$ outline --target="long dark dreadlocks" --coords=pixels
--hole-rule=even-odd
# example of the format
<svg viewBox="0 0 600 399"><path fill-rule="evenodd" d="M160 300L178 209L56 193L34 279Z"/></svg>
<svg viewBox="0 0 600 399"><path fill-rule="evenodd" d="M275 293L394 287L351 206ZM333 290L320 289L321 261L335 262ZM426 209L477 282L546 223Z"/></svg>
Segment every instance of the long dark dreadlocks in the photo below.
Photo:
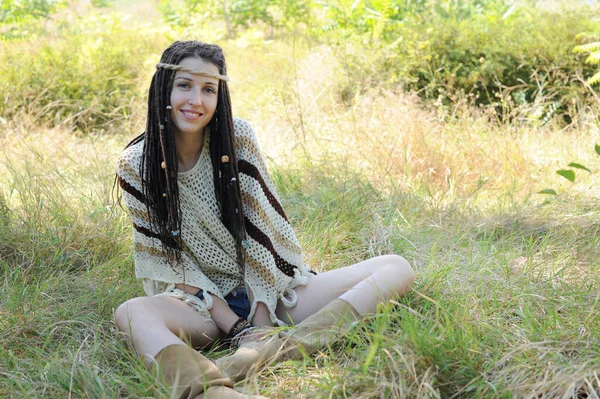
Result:
<svg viewBox="0 0 600 399"><path fill-rule="evenodd" d="M140 167L142 186L151 227L159 234L163 252L171 265L181 260L181 211L177 178L178 166L172 125L168 107L176 71L159 68L154 74L149 91L147 120L145 132L130 142L127 147L144 140L144 147ZM221 220L235 239L237 261L243 271L245 262L242 244L246 237L236 154L234 144L234 130L229 90L226 81L219 80L217 108L213 117L209 123L210 139L209 151L214 172L213 176L216 198L221 214ZM221 75L227 75L226 64L222 50L219 46L193 41L178 42L174 43L163 52L160 62L177 66L184 58L193 57L200 58L217 66ZM223 156L229 156L229 162L221 162ZM165 161L165 170L160 166Z"/></svg>

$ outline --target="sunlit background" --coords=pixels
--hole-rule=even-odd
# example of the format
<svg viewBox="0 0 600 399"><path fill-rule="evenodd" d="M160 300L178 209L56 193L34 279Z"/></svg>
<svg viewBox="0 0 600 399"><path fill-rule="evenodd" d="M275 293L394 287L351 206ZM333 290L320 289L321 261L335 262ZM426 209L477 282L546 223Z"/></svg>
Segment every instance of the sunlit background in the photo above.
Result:
<svg viewBox="0 0 600 399"><path fill-rule="evenodd" d="M220 44L226 53L235 116L248 120L255 128L285 208L305 250L307 263L317 272L339 267L379 254L399 253L408 259L418 274L413 292L390 303L344 341L306 361L273 365L238 387L273 398L341 398L468 397L592 398L600 396L598 205L599 195L600 27L598 1L456 0L317 0L95 1L90 2L5 0L0 6L0 367L0 397L89 398L161 397L167 393L114 332L111 313L119 304L143 292L133 273L131 226L113 188L116 159L124 146L144 129L147 88L162 51L175 40L195 39Z"/></svg>

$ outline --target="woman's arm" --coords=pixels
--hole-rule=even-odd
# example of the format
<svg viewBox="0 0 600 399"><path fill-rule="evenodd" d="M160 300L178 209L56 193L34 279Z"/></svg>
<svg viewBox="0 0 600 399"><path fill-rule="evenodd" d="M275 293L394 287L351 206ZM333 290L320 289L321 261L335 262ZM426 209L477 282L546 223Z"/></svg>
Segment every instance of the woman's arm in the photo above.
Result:
<svg viewBox="0 0 600 399"><path fill-rule="evenodd" d="M213 295L212 297L213 301L212 307L209 311L213 320L216 324L218 328L226 334L228 333L233 325L239 318L230 308L226 302L219 298ZM198 287L194 287L186 284L176 284L175 287L182 290L187 293L195 296L200 290ZM206 293L203 295L211 295Z"/></svg>
<svg viewBox="0 0 600 399"><path fill-rule="evenodd" d="M264 303L258 301L256 308L253 319L252 320L252 324L257 327L272 327L273 323L271 320L268 308Z"/></svg>
<svg viewBox="0 0 600 399"><path fill-rule="evenodd" d="M234 323L238 320L238 316L232 311L226 302L217 297L213 296L213 306L209 311L218 328L225 333L228 333ZM255 327L271 327L273 326L268 309L264 303L258 302L254 316L251 322ZM199 288L184 284L176 284L176 288L183 290L183 291L192 295L196 295L200 290Z"/></svg>

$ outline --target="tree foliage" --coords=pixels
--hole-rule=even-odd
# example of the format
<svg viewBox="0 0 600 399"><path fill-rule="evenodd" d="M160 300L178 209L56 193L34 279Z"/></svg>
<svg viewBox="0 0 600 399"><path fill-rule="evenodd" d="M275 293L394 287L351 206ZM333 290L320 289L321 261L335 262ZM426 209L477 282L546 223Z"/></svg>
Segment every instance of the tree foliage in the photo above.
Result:
<svg viewBox="0 0 600 399"><path fill-rule="evenodd" d="M261 38L286 40L304 38L308 44L326 44L337 56L348 79L339 86L340 98L344 100L373 87L399 88L416 92L424 99L448 106L461 102L493 109L500 118L514 119L517 113L522 120L543 125L558 115L567 122L592 100L594 94L580 82L580 76L590 76L589 83L600 81L600 72L595 74L600 57L599 36L581 35L580 31L593 31L598 28L586 8L551 12L530 6L526 1L494 0L277 0L266 2L255 0L161 0L159 8L171 31L192 32L200 26L224 33L223 37L236 38L250 32L263 31ZM35 59L24 59L31 74L25 84L22 74L13 74L10 68L0 80L0 87L6 87L5 98L11 98L0 106L6 113L17 109L13 104L38 104L56 109L57 104L73 104L75 99L93 98L91 88L102 93L107 106L99 115L106 115L111 106L120 109L132 98L128 81L138 69L128 66L127 51L111 36L124 27L99 28L96 36L87 36L73 27L65 29L62 22L56 21L58 39L54 43L38 40ZM19 39L31 35L30 22L47 18L68 0L5 0L1 5L0 33L6 39ZM76 76L87 76L80 81L69 81L59 73L50 76L45 73L55 58L68 65ZM107 66L91 77L87 75L85 57L74 53L68 48L99 49L90 56L93 61ZM7 65L19 65L22 54L7 48L0 59ZM24 42L25 47L32 45L36 38Z"/></svg>
<svg viewBox="0 0 600 399"><path fill-rule="evenodd" d="M594 25L586 9L555 11L546 11L525 1L503 0L280 0L269 2L250 0L184 0L180 3L170 0L163 0L163 14L169 22L179 26L197 24L199 15L205 23L224 22L228 37L240 36L247 27L266 29L269 36L301 33L315 41L329 45L338 55L348 75L352 77L350 92L357 92L374 85L400 86L417 92L424 98L450 105L463 98L473 104L493 107L501 117L507 117L517 108L527 108L526 118L543 124L558 114L568 122L588 100L590 93L578 83L578 76L589 76L593 71L592 65L585 63L580 55L572 52L578 33ZM587 46L596 53L600 48ZM592 81L600 78L598 73Z"/></svg>
<svg viewBox="0 0 600 399"><path fill-rule="evenodd" d="M0 43L0 90L3 99L0 103L0 114L5 118L15 118L24 113L33 117L36 123L73 126L85 131L102 127L107 124L128 119L134 106L143 95L142 85L138 83L144 68L144 61L156 50L156 45L166 46L168 41L161 32L131 24L127 16L119 14L109 14L101 16L91 15L79 20L77 24L66 23L56 25L56 36L51 39L40 36L18 42Z"/></svg>
<svg viewBox="0 0 600 399"><path fill-rule="evenodd" d="M576 46L573 51L576 53L589 53L588 57L586 58L586 62L596 66L600 64L600 34L596 33L583 33L578 36L581 40L587 41L587 43ZM587 83L591 85L595 85L600 83L600 70L593 75L587 79Z"/></svg>
<svg viewBox="0 0 600 399"><path fill-rule="evenodd" d="M60 8L66 6L68 0L3 0L0 4L0 24L24 23L24 22L37 19L46 18L52 13L56 11Z"/></svg>

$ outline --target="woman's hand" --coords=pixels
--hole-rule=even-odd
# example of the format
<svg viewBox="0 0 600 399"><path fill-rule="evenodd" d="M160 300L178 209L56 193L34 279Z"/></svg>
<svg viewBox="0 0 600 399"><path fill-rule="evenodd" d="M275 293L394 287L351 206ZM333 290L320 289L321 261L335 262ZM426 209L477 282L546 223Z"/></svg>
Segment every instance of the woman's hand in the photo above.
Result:
<svg viewBox="0 0 600 399"><path fill-rule="evenodd" d="M258 302L256 308L253 318L251 321L254 326L259 327L272 327L273 323L271 320L267 306L263 302Z"/></svg>
<svg viewBox="0 0 600 399"><path fill-rule="evenodd" d="M213 306L209 311L213 320L216 324L219 329L227 335L235 323L239 318L233 311L226 302L219 298L213 295Z"/></svg>
<svg viewBox="0 0 600 399"><path fill-rule="evenodd" d="M272 335L272 329L269 328L274 326L271 320L268 309L264 303L258 301L254 316L251 322L256 328L252 331L244 335L240 340L240 345L244 343L261 340L264 336Z"/></svg>
<svg viewBox="0 0 600 399"><path fill-rule="evenodd" d="M213 305L209 312L213 320L216 324L218 328L226 334L229 332L234 323L238 320L238 316L232 311L226 302L217 297L213 296ZM260 328L257 331L247 335L242 338L241 342L249 342L259 340L270 332L264 330L260 327L271 327L273 326L268 309L264 303L258 302L255 313L251 323L255 326ZM200 288L178 282L175 287L191 295L196 295L200 290ZM204 295L210 295L208 292Z"/></svg>
<svg viewBox="0 0 600 399"><path fill-rule="evenodd" d="M238 316L229 308L228 304L216 296L212 296L213 302L213 306L209 311L212 319L220 330L226 334L229 332L234 323L238 320ZM200 288L178 282L175 287L191 295L196 295L200 290ZM205 292L204 295L210 295L210 293Z"/></svg>
<svg viewBox="0 0 600 399"><path fill-rule="evenodd" d="M273 334L273 329L257 328L244 335L240 340L239 345L241 346L242 344L260 340L265 337L270 336Z"/></svg>

